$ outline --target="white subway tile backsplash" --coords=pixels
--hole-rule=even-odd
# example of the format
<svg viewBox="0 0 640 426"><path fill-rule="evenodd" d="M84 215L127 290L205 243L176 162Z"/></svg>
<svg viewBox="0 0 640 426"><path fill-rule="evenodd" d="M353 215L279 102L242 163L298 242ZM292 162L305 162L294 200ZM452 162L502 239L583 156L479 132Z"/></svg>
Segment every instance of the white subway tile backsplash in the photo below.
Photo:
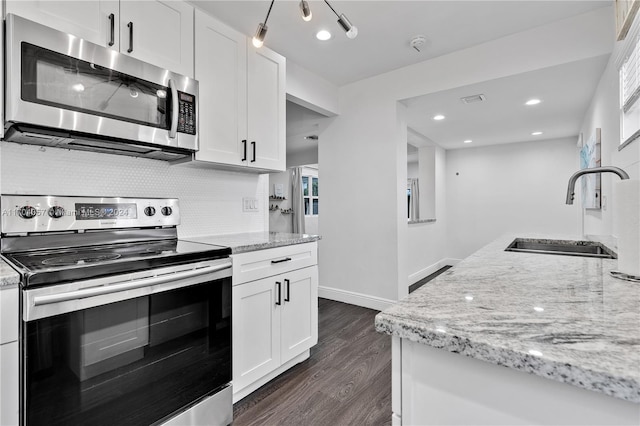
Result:
<svg viewBox="0 0 640 426"><path fill-rule="evenodd" d="M162 161L122 156L24 145L2 142L0 146L0 187L3 194L75 195L139 197L172 197L180 199L182 221L178 230L180 237L202 235L260 231L268 231L268 176L195 167L185 164L172 165ZM242 197L252 197L258 199L260 208L258 212L242 212Z"/></svg>

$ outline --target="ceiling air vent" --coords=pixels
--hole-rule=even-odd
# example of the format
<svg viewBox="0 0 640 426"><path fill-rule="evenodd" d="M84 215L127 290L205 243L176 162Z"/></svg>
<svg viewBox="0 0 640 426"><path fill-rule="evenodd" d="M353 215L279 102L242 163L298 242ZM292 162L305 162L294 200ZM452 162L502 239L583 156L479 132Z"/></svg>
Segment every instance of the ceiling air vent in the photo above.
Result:
<svg viewBox="0 0 640 426"><path fill-rule="evenodd" d="M486 96L482 94L477 94L479 95L475 95L463 97L462 96L461 101L466 104L467 104L479 102L486 100Z"/></svg>

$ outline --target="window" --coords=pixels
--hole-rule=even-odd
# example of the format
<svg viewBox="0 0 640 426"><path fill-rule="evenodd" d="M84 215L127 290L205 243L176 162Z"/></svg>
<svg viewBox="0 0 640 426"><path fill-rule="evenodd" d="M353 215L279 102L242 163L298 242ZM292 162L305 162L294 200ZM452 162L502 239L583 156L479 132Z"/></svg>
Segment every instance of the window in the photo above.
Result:
<svg viewBox="0 0 640 426"><path fill-rule="evenodd" d="M318 195L319 191L318 186L318 177L312 176L302 176L302 186L304 205L305 216L313 216L318 215L319 205L319 200Z"/></svg>
<svg viewBox="0 0 640 426"><path fill-rule="evenodd" d="M637 101L640 97L640 41L636 40L619 71L620 85L621 135L621 139L620 143L633 140L640 136L640 102Z"/></svg>

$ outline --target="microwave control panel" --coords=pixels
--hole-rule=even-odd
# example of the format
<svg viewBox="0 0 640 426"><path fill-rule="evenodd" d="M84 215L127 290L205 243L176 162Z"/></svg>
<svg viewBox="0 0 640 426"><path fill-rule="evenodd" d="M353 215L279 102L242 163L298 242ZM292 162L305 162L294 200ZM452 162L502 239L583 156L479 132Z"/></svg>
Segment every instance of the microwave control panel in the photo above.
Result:
<svg viewBox="0 0 640 426"><path fill-rule="evenodd" d="M178 125L177 132L195 135L196 133L196 111L195 96L178 91L178 96L179 100Z"/></svg>

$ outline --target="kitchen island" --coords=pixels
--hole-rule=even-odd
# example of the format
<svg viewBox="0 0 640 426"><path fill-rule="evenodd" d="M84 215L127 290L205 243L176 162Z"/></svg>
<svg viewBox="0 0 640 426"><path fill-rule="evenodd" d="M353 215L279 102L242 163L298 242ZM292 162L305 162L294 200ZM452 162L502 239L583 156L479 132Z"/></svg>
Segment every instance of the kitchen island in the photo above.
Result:
<svg viewBox="0 0 640 426"><path fill-rule="evenodd" d="M504 251L516 236L506 236L489 244L376 317L376 330L393 336L393 424L640 424L640 283L621 280L609 275L617 266L617 260Z"/></svg>

